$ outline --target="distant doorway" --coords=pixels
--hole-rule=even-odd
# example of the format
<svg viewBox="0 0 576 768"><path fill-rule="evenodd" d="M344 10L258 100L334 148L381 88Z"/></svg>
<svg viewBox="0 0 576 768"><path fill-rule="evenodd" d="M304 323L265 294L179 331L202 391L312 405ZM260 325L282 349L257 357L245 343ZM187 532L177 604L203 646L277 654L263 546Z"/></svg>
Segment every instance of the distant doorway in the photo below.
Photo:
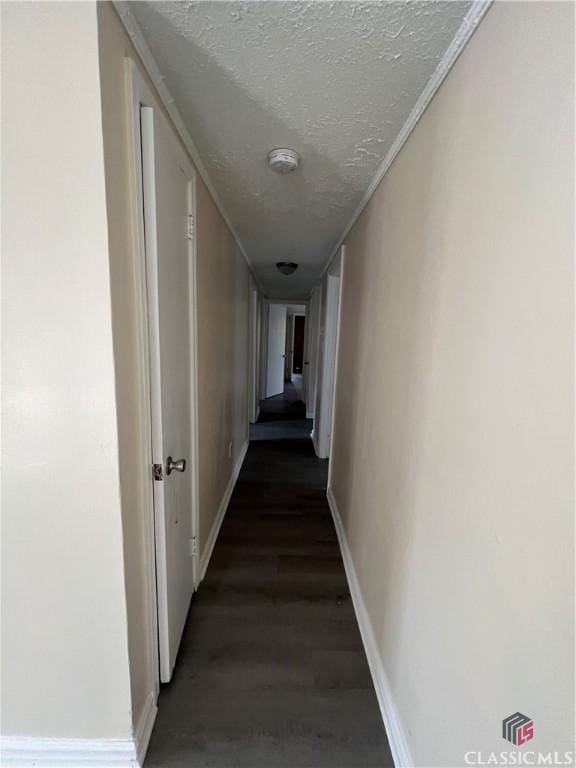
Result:
<svg viewBox="0 0 576 768"><path fill-rule="evenodd" d="M302 374L304 361L304 345L305 323L305 317L301 315L297 315L294 319L293 344L292 373L295 374Z"/></svg>

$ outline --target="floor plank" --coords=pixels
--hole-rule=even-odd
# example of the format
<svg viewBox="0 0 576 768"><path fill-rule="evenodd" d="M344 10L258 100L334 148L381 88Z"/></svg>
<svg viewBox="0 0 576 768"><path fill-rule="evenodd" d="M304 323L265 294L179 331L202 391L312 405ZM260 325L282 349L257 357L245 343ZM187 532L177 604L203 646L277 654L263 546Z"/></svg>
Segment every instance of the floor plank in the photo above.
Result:
<svg viewBox="0 0 576 768"><path fill-rule="evenodd" d="M363 768L393 766L350 597L335 532L325 495L327 463L315 457L309 435L310 427L297 391L291 387L285 396L265 401L204 581L193 600L172 682L161 690L158 715L146 761L146 768Z"/></svg>

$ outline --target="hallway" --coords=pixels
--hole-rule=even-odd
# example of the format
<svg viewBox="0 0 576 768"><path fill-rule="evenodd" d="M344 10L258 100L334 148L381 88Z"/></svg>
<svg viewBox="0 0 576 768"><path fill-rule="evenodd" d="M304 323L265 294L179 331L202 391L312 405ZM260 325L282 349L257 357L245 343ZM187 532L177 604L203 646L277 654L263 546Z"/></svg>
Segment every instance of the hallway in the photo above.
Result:
<svg viewBox="0 0 576 768"><path fill-rule="evenodd" d="M312 419L306 419L306 410L302 399L302 376L295 375L294 382L284 382L284 394L261 401L261 409L257 423L250 426L250 441L292 439L296 438L307 439L310 435L313 425Z"/></svg>
<svg viewBox="0 0 576 768"><path fill-rule="evenodd" d="M194 768L198 766L264 768L286 767L345 768L393 765L350 597L333 524L325 496L327 463L316 458L309 438L302 435L303 405L296 400L297 393L290 384L285 395L262 402L260 417L205 578L193 600L173 680L160 694L159 709L145 768ZM297 435L292 440L277 439L282 430ZM274 439L263 439L267 424Z"/></svg>

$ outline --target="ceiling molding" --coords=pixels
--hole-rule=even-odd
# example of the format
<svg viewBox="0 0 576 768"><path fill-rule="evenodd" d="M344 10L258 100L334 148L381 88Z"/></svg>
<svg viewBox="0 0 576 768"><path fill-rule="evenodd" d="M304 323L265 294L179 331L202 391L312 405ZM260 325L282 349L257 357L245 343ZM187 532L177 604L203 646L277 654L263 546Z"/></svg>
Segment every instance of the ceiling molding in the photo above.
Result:
<svg viewBox="0 0 576 768"><path fill-rule="evenodd" d="M190 134L187 129L173 98L168 89L151 51L147 44L139 26L127 3L123 0L113 0L114 7L134 47L139 55L146 71L157 91L161 101L169 115L180 138L189 154L196 169L204 182L234 239L246 263L251 274L262 294L266 297L266 293L242 244L238 234L230 219L202 161L199 153Z"/></svg>
<svg viewBox="0 0 576 768"><path fill-rule="evenodd" d="M324 277L348 235L388 171L412 131L430 103L462 51L492 4L493 0L474 0L472 5L433 74L429 80L374 177L335 245L320 275L320 280Z"/></svg>

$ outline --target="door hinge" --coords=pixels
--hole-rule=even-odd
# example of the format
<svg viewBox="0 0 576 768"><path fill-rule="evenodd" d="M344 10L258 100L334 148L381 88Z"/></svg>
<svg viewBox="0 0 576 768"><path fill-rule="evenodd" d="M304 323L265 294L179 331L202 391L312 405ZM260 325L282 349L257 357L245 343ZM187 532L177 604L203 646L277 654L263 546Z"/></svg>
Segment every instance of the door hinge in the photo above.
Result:
<svg viewBox="0 0 576 768"><path fill-rule="evenodd" d="M195 227L194 216L190 214L188 215L187 234L187 239L191 240L195 240Z"/></svg>
<svg viewBox="0 0 576 768"><path fill-rule="evenodd" d="M198 537L194 536L190 539L190 554L194 557L197 553L197 538Z"/></svg>
<svg viewBox="0 0 576 768"><path fill-rule="evenodd" d="M153 464L152 468L153 470L153 479L158 481L162 481L164 479L163 466L162 464Z"/></svg>

